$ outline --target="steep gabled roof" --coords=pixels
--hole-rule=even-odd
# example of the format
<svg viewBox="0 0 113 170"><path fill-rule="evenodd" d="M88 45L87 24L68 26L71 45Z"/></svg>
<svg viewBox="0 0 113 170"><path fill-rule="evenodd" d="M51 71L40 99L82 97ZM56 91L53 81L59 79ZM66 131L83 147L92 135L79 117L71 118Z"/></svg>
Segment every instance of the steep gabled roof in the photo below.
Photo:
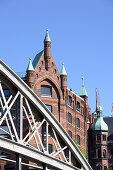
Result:
<svg viewBox="0 0 113 170"><path fill-rule="evenodd" d="M42 56L44 52L44 50L41 51L41 52L36 55L32 63L34 68L34 70L35 70Z"/></svg>

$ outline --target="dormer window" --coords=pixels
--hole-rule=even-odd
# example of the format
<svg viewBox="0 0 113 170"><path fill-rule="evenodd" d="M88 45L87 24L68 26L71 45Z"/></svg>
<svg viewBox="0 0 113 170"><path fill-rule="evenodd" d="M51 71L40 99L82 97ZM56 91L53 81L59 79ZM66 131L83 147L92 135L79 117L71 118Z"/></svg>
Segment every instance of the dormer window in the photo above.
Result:
<svg viewBox="0 0 113 170"><path fill-rule="evenodd" d="M72 100L71 96L68 96L68 105L71 106L72 106Z"/></svg>
<svg viewBox="0 0 113 170"><path fill-rule="evenodd" d="M41 86L41 96L44 97L52 97L52 88L49 86Z"/></svg>

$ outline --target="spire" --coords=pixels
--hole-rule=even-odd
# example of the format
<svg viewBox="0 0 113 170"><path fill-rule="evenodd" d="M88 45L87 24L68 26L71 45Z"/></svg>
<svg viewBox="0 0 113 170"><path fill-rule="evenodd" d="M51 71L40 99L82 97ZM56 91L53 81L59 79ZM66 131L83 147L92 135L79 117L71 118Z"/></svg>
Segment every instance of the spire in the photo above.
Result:
<svg viewBox="0 0 113 170"><path fill-rule="evenodd" d="M108 126L105 122L103 118L103 111L101 106L100 105L100 95L99 98L99 106L97 108L97 118L93 125L93 130L107 131L108 131ZM98 93L98 95L99 95L99 94Z"/></svg>
<svg viewBox="0 0 113 170"><path fill-rule="evenodd" d="M79 96L88 96L86 90L84 86L84 78L82 76L82 86L80 91Z"/></svg>
<svg viewBox="0 0 113 170"><path fill-rule="evenodd" d="M30 57L29 63L27 69L27 71L34 71L34 70L31 59Z"/></svg>
<svg viewBox="0 0 113 170"><path fill-rule="evenodd" d="M48 42L49 40L51 42L48 31L48 28L46 31L46 35L44 41Z"/></svg>
<svg viewBox="0 0 113 170"><path fill-rule="evenodd" d="M66 75L67 77L67 73L64 66L64 62L62 65L62 69L61 70L60 75Z"/></svg>

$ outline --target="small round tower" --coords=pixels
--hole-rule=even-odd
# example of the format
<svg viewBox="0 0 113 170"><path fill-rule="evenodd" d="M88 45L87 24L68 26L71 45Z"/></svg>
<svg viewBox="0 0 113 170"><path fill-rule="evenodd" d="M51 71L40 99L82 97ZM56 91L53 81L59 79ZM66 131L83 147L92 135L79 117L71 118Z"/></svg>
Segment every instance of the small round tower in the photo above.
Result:
<svg viewBox="0 0 113 170"><path fill-rule="evenodd" d="M31 89L32 87L33 89L34 79L34 70L31 60L31 58L30 58L28 66L26 71L27 73L27 83Z"/></svg>
<svg viewBox="0 0 113 170"><path fill-rule="evenodd" d="M100 167L103 170L104 170L104 168L108 169L108 150L107 146L108 130L108 126L105 122L103 118L103 111L101 106L99 105L97 109L97 116L96 120L95 120L92 128L93 132L92 135L93 133L93 139L92 143L93 147L93 157L92 157L94 162L93 163L95 167L94 167L95 169Z"/></svg>
<svg viewBox="0 0 113 170"><path fill-rule="evenodd" d="M66 94L67 84L67 73L64 66L64 62L62 65L61 73L60 71L61 83L61 87L63 94L63 98Z"/></svg>
<svg viewBox="0 0 113 170"><path fill-rule="evenodd" d="M49 70L51 66L50 64L51 54L51 41L49 36L48 29L46 31L46 35L44 41L44 54L45 62L45 66L46 70Z"/></svg>

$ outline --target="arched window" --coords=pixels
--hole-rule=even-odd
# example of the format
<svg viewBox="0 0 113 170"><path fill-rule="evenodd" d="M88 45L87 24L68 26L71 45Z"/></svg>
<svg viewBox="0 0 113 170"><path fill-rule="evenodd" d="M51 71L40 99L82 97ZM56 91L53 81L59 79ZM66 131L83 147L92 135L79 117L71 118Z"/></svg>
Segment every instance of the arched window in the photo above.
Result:
<svg viewBox="0 0 113 170"><path fill-rule="evenodd" d="M77 144L80 145L80 137L81 136L77 135Z"/></svg>
<svg viewBox="0 0 113 170"><path fill-rule="evenodd" d="M106 150L104 148L103 153L103 158L106 158Z"/></svg>
<svg viewBox="0 0 113 170"><path fill-rule="evenodd" d="M98 158L101 158L101 149L98 149Z"/></svg>
<svg viewBox="0 0 113 170"><path fill-rule="evenodd" d="M68 115L68 123L72 124L72 116L69 112Z"/></svg>
<svg viewBox="0 0 113 170"><path fill-rule="evenodd" d="M77 128L80 128L80 119L78 118L76 118L76 122Z"/></svg>
<svg viewBox="0 0 113 170"><path fill-rule="evenodd" d="M105 164L104 166L104 170L107 170L107 166Z"/></svg>
<svg viewBox="0 0 113 170"><path fill-rule="evenodd" d="M68 131L69 136L72 138L72 132L70 131Z"/></svg>

